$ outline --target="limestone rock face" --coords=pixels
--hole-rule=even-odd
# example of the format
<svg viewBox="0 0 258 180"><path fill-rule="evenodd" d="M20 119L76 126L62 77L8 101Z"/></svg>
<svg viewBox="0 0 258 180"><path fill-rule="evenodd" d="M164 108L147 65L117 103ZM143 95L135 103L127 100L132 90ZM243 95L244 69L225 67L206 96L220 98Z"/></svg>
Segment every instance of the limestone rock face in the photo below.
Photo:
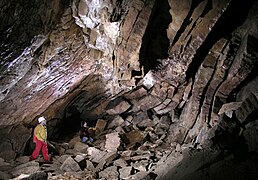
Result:
<svg viewBox="0 0 258 180"><path fill-rule="evenodd" d="M50 140L69 138L71 134L77 134L82 119L90 126L96 126L96 134L98 138L106 137L106 141L97 138L96 144L100 149L77 142L79 138L74 138L73 149L69 149L71 154L75 151L88 154L90 161L85 165L99 173L100 178L124 178L128 176L138 179L145 177L151 179L159 173L159 178L168 177L160 172L162 168L155 169L155 173L151 172L151 164L148 159L161 165L168 159L174 168L182 156L175 158L173 153L184 153L187 148L205 149L214 147L225 150L235 158L246 163L238 154L249 154L248 148L257 153L257 130L258 94L258 76L256 71L258 62L258 3L254 0L245 2L236 0L215 1L173 0L133 0L129 1L109 0L52 0L32 1L2 0L0 4L0 132L2 139L0 146L0 157L11 160L23 155L30 146L30 137L39 115L46 116ZM125 162L118 166L108 163L115 155L111 155L105 151L115 152L126 149L121 156ZM155 157L150 154L155 147L176 149L170 156L164 152L156 153ZM206 160L207 164L195 166L199 168L226 163ZM197 170L190 169L186 177L204 175ZM63 144L58 152L65 152L70 146ZM73 171L80 171L79 166ZM74 162L68 162L69 167ZM135 158L127 159L131 155Z"/></svg>

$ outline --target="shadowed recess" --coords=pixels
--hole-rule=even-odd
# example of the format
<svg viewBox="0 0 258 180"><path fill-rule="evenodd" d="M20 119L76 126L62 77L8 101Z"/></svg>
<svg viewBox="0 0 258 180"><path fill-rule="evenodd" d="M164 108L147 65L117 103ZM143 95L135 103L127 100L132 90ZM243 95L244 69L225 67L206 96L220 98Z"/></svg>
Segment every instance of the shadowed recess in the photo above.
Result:
<svg viewBox="0 0 258 180"><path fill-rule="evenodd" d="M253 0L246 2L241 1L237 0L232 0L225 12L222 15L203 43L198 50L197 50L195 55L186 72L186 79L189 80L190 78L194 78L195 74L206 56L211 48L220 38L229 36L229 34L233 32L238 26L242 25L248 14L250 8L253 4L255 0Z"/></svg>
<svg viewBox="0 0 258 180"><path fill-rule="evenodd" d="M167 29L169 24L172 20L171 16L169 12L170 8L169 4L167 0L156 0L148 25L146 29L146 31L143 37L142 44L139 57L140 57L140 63L141 67L144 67L144 74L146 74L149 70L153 70L158 67L160 63L156 60L160 59L164 59L168 57L168 53L169 41L166 30Z"/></svg>

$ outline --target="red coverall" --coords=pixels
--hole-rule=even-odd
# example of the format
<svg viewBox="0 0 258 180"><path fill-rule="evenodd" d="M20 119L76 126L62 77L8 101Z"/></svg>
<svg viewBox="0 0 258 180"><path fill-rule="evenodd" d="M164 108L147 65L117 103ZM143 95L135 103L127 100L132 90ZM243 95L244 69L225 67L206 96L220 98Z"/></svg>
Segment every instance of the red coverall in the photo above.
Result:
<svg viewBox="0 0 258 180"><path fill-rule="evenodd" d="M47 136L47 130L46 126L42 125L43 124L38 124L34 130L33 141L34 142L36 143L36 146L33 152L30 160L32 160L36 159L39 154L40 150L42 150L42 152L44 160L48 162L49 160L49 158L47 146L47 140L46 142Z"/></svg>

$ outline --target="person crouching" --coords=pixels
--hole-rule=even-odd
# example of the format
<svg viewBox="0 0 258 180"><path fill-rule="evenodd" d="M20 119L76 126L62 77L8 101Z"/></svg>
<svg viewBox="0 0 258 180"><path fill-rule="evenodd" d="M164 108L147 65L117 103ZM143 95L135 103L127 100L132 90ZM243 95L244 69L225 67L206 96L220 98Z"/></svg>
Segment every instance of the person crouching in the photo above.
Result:
<svg viewBox="0 0 258 180"><path fill-rule="evenodd" d="M86 122L84 121L82 121L81 124L80 132L80 136L81 142L86 143L89 139L90 143L93 143L94 139L93 141L93 129L88 127Z"/></svg>

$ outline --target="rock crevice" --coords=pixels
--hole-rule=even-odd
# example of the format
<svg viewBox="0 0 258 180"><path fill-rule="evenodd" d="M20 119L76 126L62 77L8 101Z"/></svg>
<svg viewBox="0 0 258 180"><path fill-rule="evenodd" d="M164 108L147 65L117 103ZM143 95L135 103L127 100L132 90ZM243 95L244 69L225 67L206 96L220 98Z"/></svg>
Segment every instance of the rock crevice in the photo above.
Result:
<svg viewBox="0 0 258 180"><path fill-rule="evenodd" d="M44 115L48 121L49 139L56 147L49 147L54 154L55 162L62 167L58 172L60 177L71 176L74 172L76 177L127 179L161 178L189 179L200 176L203 180L209 176L221 178L221 166L226 165L227 171L224 175L235 177L232 169L238 169L238 177L257 178L256 169L251 165L257 161L257 113L258 103L257 75L256 71L258 55L257 46L258 39L257 2L253 0L246 2L236 0L216 1L168 0L155 0L147 1L141 0L123 1L83 0L61 1L57 0L31 1L18 2L14 0L8 1L0 1L0 34L1 40L0 47L0 134L3 140L0 144L0 162L4 165L0 172L7 179L19 176L22 168L26 173L31 170L33 177L41 177L56 178L52 172L58 170L52 166L47 168L39 164L28 163L24 155L29 155L31 148L31 133L37 122L37 116ZM79 142L77 133L82 120L87 121L89 125L98 127L96 139L93 148ZM249 167L249 172L242 167ZM27 164L25 168L19 164ZM14 172L9 171L15 167ZM191 166L187 166L190 160Z"/></svg>

